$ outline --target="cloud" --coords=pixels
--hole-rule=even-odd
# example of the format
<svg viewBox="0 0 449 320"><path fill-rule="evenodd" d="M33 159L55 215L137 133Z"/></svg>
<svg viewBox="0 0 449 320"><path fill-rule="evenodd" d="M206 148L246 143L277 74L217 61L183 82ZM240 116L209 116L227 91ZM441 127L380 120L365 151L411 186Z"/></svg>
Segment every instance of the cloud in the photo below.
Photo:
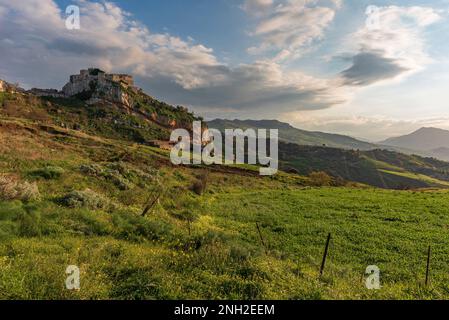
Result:
<svg viewBox="0 0 449 320"><path fill-rule="evenodd" d="M158 76L170 74L175 82L186 88L200 86L214 81L215 74L204 72L209 67L215 67L219 65L211 49L167 34L153 34L143 25L131 19L128 14L112 3L97 3L86 1L79 1L81 12L81 30L66 30L65 19L59 7L51 0L39 1L29 0L27 4L0 0L0 7L6 17L0 23L0 37L3 41L0 47L0 54L4 60L3 67L0 71L6 75L13 75L28 83L45 84L45 79L54 84L56 78L67 77L67 72L75 72L79 69L92 65L98 66L107 70L124 71L140 75ZM59 77L53 75L57 73Z"/></svg>
<svg viewBox="0 0 449 320"><path fill-rule="evenodd" d="M273 60L279 62L294 59L299 57L303 54L318 40L322 39L326 30L334 19L336 11L341 7L342 1L337 0L329 1L307 0L286 0L275 6L268 6L267 4L263 7L266 14L259 18L256 26L251 35L260 39L261 43L257 46L252 47L248 49L249 54L258 55L268 53L274 53ZM260 13L262 10L248 10L248 7L254 6L254 3L265 2L261 0L256 1L246 1L244 7L247 11Z"/></svg>
<svg viewBox="0 0 449 320"><path fill-rule="evenodd" d="M249 14L257 16L267 13L267 12L273 5L273 0L245 0L241 7L243 10Z"/></svg>
<svg viewBox="0 0 449 320"><path fill-rule="evenodd" d="M350 35L347 40L347 47L352 47L351 66L340 74L345 84L364 86L388 79L402 78L421 70L432 61L427 53L423 33L426 27L440 20L440 16L435 9L415 6L409 7L389 6L385 7L369 7L366 25L355 33Z"/></svg>
<svg viewBox="0 0 449 320"><path fill-rule="evenodd" d="M252 63L233 66L229 66L219 61L211 49L190 39L183 39L167 34L154 33L115 4L108 2L94 2L83 0L77 2L81 10L81 30L66 30L65 25L65 15L53 0L28 0L27 4L4 0L0 0L0 11L4 17L0 22L0 55L2 59L0 70L0 77L12 81L17 81L28 87L53 87L60 88L68 80L68 75L90 66L96 66L111 72L126 72L136 76L139 84L149 93L169 102L191 106L200 111L217 110L229 110L254 112L259 109L259 115L275 113L279 110L285 111L327 108L341 101L342 97L337 94L327 80L319 79L297 72L284 70L280 65L272 61L260 60Z"/></svg>
<svg viewBox="0 0 449 320"><path fill-rule="evenodd" d="M327 108L345 101L345 96L343 91L328 80L314 78L299 72L285 72L280 65L270 61L257 61L250 64L243 64L233 68L224 67L221 71L226 75L225 79L209 86L187 89L173 83L168 79L158 79L149 83L150 87L156 88L167 101L171 102L181 100L195 109L206 114L208 118L219 117L225 117L231 113L237 114L241 117L263 118L268 117L277 117L279 113L297 110L315 110Z"/></svg>
<svg viewBox="0 0 449 320"><path fill-rule="evenodd" d="M393 78L409 70L400 65L397 61L391 58L387 58L382 55L382 52L368 51L366 52L359 52L351 58L352 64L350 68L349 68L341 73L345 80L344 84L349 85L366 86L372 84L381 80Z"/></svg>

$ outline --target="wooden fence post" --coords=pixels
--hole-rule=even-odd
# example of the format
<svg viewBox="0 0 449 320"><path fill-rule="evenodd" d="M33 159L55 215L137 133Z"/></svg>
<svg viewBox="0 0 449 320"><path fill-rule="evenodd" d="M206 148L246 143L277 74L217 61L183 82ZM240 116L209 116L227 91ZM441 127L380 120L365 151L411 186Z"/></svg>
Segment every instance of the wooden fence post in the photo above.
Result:
<svg viewBox="0 0 449 320"><path fill-rule="evenodd" d="M325 248L321 265L320 270L320 277L323 276L324 271L327 257L328 253L329 246L331 238L331 233L328 234L330 235L328 235Z"/></svg>
<svg viewBox="0 0 449 320"><path fill-rule="evenodd" d="M428 286L430 279L430 268L431 252L431 246L429 246L428 249L427 263L426 272L425 286Z"/></svg>

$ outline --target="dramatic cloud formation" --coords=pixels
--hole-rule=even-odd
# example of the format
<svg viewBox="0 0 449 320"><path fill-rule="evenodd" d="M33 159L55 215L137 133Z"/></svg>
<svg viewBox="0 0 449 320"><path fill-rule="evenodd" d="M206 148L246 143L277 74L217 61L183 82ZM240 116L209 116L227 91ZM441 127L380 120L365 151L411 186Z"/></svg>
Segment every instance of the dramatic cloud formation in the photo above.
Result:
<svg viewBox="0 0 449 320"><path fill-rule="evenodd" d="M262 61L231 67L219 62L210 48L166 34L155 34L150 32L147 27L131 19L130 15L111 3L96 3L88 1L80 1L81 13L81 30L67 30L63 13L52 0L29 0L27 4L0 0L0 8L6 17L0 23L0 54L3 58L0 74L8 79L14 78L26 85L44 87L62 85L70 73L77 73L79 69L91 66L97 66L108 71L127 72L136 75L144 88L150 92L173 103L192 105L197 109L206 108L216 108L240 110L244 108L260 110L274 108L279 112L293 110L326 108L340 101L341 97L330 89L327 81L314 78L298 72L285 72L280 65L270 61ZM248 8L270 5L269 1L258 0L252 3Z"/></svg>
<svg viewBox="0 0 449 320"><path fill-rule="evenodd" d="M334 19L336 10L342 5L340 0L327 1L307 0L291 0L283 1L276 5L270 1L266 0L246 0L244 8L248 13L255 14L259 19L255 30L250 34L261 39L261 45L249 48L248 52L255 55L270 52L274 52L274 61L283 61L300 57L302 53L308 49L315 41L323 38L326 29ZM261 13L266 13L261 16Z"/></svg>
<svg viewBox="0 0 449 320"><path fill-rule="evenodd" d="M183 104L208 118L216 117L233 118L280 118L290 121L298 111L321 110L347 102L360 91L355 89L373 85L382 81L401 79L426 67L432 60L428 54L424 33L428 27L441 19L440 12L435 9L415 6L409 7L388 6L369 11L367 23L348 36L333 32L334 46L328 51L346 64L325 77L318 73L308 74L291 66L318 44L325 44L321 48L326 53L325 41L326 33L334 22L337 14L349 14L340 8L345 4L340 0L242 0L239 10L245 11L252 27L248 38L256 45L248 50L252 55L248 56L250 62L228 64L221 61L212 49L189 38L184 39L167 33L155 33L112 2L97 2L90 0L74 1L81 7L81 30L67 30L65 26L65 8L61 8L52 0L28 0L23 2L0 0L0 78L17 82L26 87L61 88L70 75L90 66L96 66L111 72L133 73L139 86L156 97L173 104ZM321 121L296 122L306 128L316 125L314 129L344 132L353 127L355 135L363 129L375 136L377 121L356 121L352 118ZM319 56L309 57L315 64L332 63Z"/></svg>
<svg viewBox="0 0 449 320"><path fill-rule="evenodd" d="M82 18L80 30L66 30L65 20L58 6L51 0L28 0L27 4L0 0L0 6L6 17L0 23L0 38L2 42L0 53L4 60L1 72L7 76L11 74L29 83L42 85L48 83L55 84L52 74L66 77L68 71L75 72L81 67L93 65L109 70L130 72L135 74L156 76L169 75L179 84L186 88L197 87L217 80L218 75L209 69L220 67L211 50L201 45L196 45L166 34L153 34L144 26L130 19L128 14L115 5L107 2L103 4L84 1L80 2ZM49 74L50 78L41 76Z"/></svg>
<svg viewBox="0 0 449 320"><path fill-rule="evenodd" d="M425 42L422 34L424 29L430 25L440 20L440 16L433 8L419 7L407 7L390 6L386 7L374 7L367 9L368 16L366 25L356 33L351 35L348 40L349 46L355 46L356 53L350 58L352 65L341 74L344 79L344 83L350 85L366 86L383 80L396 78L400 76L405 76L423 69L431 60L425 49Z"/></svg>
<svg viewBox="0 0 449 320"><path fill-rule="evenodd" d="M326 108L344 101L344 93L342 89L335 86L331 81L314 78L299 72L284 72L278 64L268 61L259 61L251 64L240 65L232 69L225 69L227 76L226 80L217 82L212 86L192 88L188 90L179 86L173 87L168 80L164 81L160 78L151 83L151 87L155 88L170 100L181 100L190 105L206 107L208 117L222 117L234 111L241 117L259 118L264 117L278 117L280 113L296 110L316 110Z"/></svg>

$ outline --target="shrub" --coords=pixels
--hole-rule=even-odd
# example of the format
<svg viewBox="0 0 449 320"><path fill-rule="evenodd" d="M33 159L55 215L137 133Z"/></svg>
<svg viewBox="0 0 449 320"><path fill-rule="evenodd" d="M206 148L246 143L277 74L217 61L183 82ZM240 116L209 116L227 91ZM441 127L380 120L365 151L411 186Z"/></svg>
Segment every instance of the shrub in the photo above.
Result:
<svg viewBox="0 0 449 320"><path fill-rule="evenodd" d="M20 200L27 201L36 200L40 198L40 193L38 187L36 183L30 183L26 181L18 184L17 187L18 196Z"/></svg>
<svg viewBox="0 0 449 320"><path fill-rule="evenodd" d="M118 172L110 170L112 171L107 171L104 175L105 179L110 181L118 188L122 191L131 189L134 185L128 180L122 176L118 173Z"/></svg>
<svg viewBox="0 0 449 320"><path fill-rule="evenodd" d="M92 176L100 176L103 172L103 170L101 166L97 164L88 164L86 165L81 165L80 167L80 171L85 174Z"/></svg>
<svg viewBox="0 0 449 320"><path fill-rule="evenodd" d="M108 209L111 205L109 200L103 196L89 189L82 191L73 191L63 197L60 201L62 205L73 208L88 208L93 210L100 209Z"/></svg>
<svg viewBox="0 0 449 320"><path fill-rule="evenodd" d="M143 217L124 212L116 212L112 214L112 219L115 229L116 235L118 238L130 241L136 241L151 240L155 241L169 238L172 233L172 226L164 221L154 220L150 220Z"/></svg>
<svg viewBox="0 0 449 320"><path fill-rule="evenodd" d="M16 177L5 175L0 175L0 200L6 201L13 200L18 200L27 201L36 200L40 198L40 194L36 183L30 183L26 181L21 183Z"/></svg>
<svg viewBox="0 0 449 320"><path fill-rule="evenodd" d="M342 177L338 177L334 179L334 181L333 185L338 187L347 186L348 184L347 180L346 182Z"/></svg>
<svg viewBox="0 0 449 320"><path fill-rule="evenodd" d="M46 166L46 167L32 171L31 175L35 177L41 177L48 180L60 178L64 172L64 169L60 167L54 166Z"/></svg>
<svg viewBox="0 0 449 320"><path fill-rule="evenodd" d="M309 174L310 181L313 186L330 186L332 182L332 177L331 177L326 173L322 171L318 172L313 172Z"/></svg>
<svg viewBox="0 0 449 320"><path fill-rule="evenodd" d="M26 210L25 212L20 213L17 219L18 224L19 228L19 232L20 236L29 237L35 237L41 235L41 217L39 213L33 210Z"/></svg>
<svg viewBox="0 0 449 320"><path fill-rule="evenodd" d="M203 184L199 181L195 181L193 185L192 186L192 191L194 192L198 195L202 195L204 189Z"/></svg>
<svg viewBox="0 0 449 320"><path fill-rule="evenodd" d="M105 168L97 164L89 164L80 166L80 171L91 176L102 177L106 180L112 182L115 186L121 190L127 190L131 189L134 185L126 178L132 175L131 171L123 164L119 163L108 164Z"/></svg>
<svg viewBox="0 0 449 320"><path fill-rule="evenodd" d="M191 188L193 192L194 192L198 195L202 195L205 191L207 186L208 178L208 171L204 171L202 174L198 175L197 180L198 181L195 181Z"/></svg>

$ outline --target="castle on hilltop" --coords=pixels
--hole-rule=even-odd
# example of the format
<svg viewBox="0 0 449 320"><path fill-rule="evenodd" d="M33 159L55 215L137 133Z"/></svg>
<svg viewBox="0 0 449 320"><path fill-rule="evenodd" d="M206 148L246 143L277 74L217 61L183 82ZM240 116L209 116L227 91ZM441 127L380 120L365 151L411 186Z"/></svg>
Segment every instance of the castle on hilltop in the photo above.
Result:
<svg viewBox="0 0 449 320"><path fill-rule="evenodd" d="M97 88L104 88L117 87L117 85L123 86L125 88L134 88L134 81L132 76L125 74L109 74L99 69L95 68L90 68L87 70L81 70L79 75L70 75L70 81L63 87L62 92L67 96L73 96L84 92L91 91Z"/></svg>
<svg viewBox="0 0 449 320"><path fill-rule="evenodd" d="M51 89L39 89L33 88L29 92L37 96L68 97L78 96L83 98L87 103L92 104L102 100L121 103L126 106L130 105L128 89L138 93L138 88L134 86L134 80L132 76L125 74L109 74L97 68L90 68L86 70L81 70L79 74L70 76L69 82L62 88L62 91Z"/></svg>

